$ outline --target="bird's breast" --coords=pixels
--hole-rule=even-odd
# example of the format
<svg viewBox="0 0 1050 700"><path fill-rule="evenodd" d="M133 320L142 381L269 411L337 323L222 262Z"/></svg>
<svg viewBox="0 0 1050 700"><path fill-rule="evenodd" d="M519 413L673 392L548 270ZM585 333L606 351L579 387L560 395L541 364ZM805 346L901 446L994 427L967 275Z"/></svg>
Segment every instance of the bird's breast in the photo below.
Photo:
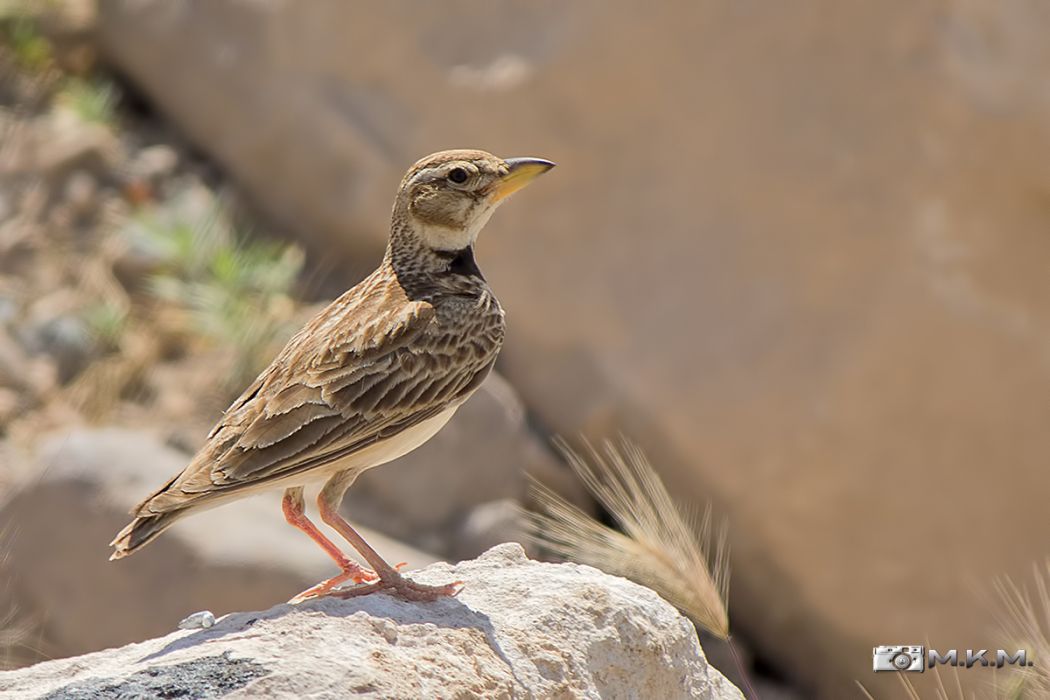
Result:
<svg viewBox="0 0 1050 700"><path fill-rule="evenodd" d="M434 416L357 452L333 463L326 471L330 473L347 469L353 469L361 471L390 462L413 451L431 439L452 417L462 402L459 402Z"/></svg>

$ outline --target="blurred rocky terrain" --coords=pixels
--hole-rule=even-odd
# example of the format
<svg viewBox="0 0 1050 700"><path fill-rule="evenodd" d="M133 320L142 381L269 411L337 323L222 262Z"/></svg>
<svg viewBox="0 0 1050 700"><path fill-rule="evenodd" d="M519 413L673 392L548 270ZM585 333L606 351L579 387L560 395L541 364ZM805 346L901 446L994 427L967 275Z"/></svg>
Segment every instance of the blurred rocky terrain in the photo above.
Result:
<svg viewBox="0 0 1050 700"><path fill-rule="evenodd" d="M730 519L733 554L732 620L779 669L823 697L848 696L855 678L882 689L871 673L871 646L921 637L948 648L987 641L995 620L972 592L1000 574L1020 576L1045 555L1050 411L1050 87L1049 5L1031 0L753 3L460 2L449 4L318 2L306 13L294 3L227 3L102 0L100 34L105 53L197 145L218 160L275 219L298 233L304 245L352 260L382 245L391 194L406 164L435 149L472 145L508 155L540 155L560 163L555 175L500 211L479 245L479 261L508 308L509 342L501 369L541 424L563 433L627 431L646 447L678 495L715 504ZM961 681L982 685L972 670Z"/></svg>
<svg viewBox="0 0 1050 700"><path fill-rule="evenodd" d="M705 658L691 624L652 591L596 570L571 564L543 564L526 559L522 547L508 543L455 566L437 564L417 574L428 584L462 579L466 586L458 596L431 603L409 603L382 594L345 600L330 598L225 616L208 628L177 632L129 646L0 673L0 694L7 698L202 697L418 698L423 697L490 698L632 698L727 700L744 697Z"/></svg>
<svg viewBox="0 0 1050 700"><path fill-rule="evenodd" d="M4 585L14 614L13 627L32 630L26 646L11 650L24 661L71 656L167 633L175 622L196 609L207 608L220 613L271 606L334 574L332 561L317 547L303 547L302 536L280 517L280 493L268 494L205 512L150 546L157 550L149 557L133 557L119 565L108 561L104 546L127 521L129 509L151 490L185 466L187 454L168 446L143 428L68 428L40 437L33 465L36 477L8 494L0 510L0 532L5 532ZM438 559L376 532L361 528L370 543L391 559L417 569Z"/></svg>
<svg viewBox="0 0 1050 700"><path fill-rule="evenodd" d="M647 450L675 494L728 516L732 553L731 623L769 670L821 698L852 697L859 679L879 698L900 692L896 681L871 673L871 646L927 640L936 648L995 646L997 620L978 592L1001 574L1019 579L1047 555L1045 506L1050 445L1050 140L1050 6L1033 0L663 4L578 2L314 3L99 0L97 21L88 9L47 27L51 43L9 18L0 58L0 472L5 534L20 559L61 544L63 523L81 555L103 547L129 496L81 473L86 454L133 455L147 443L165 466L191 453L229 398L316 305L368 272L382 249L392 194L406 166L425 153L456 146L558 161L556 173L498 212L479 244L478 259L508 311L509 337L496 377L430 445L362 480L347 498L347 514L435 557L468 557L514 535L524 467L572 493L540 434L629 434ZM279 546L289 565L265 584L258 556L229 571L208 539L189 528L137 573L95 574L137 582L123 593L149 605L148 577L174 575L171 562L192 561L203 587L190 595L226 612L223 588L238 575L259 582L259 606L313 575L306 541ZM47 654L84 652L48 621L47 603L26 595L13 620L29 625ZM223 525L248 553L256 520L233 514ZM129 635L159 634L180 612L175 605ZM972 669L958 674L961 685L983 690L987 677ZM98 54L116 81L92 70ZM56 588L64 572L40 568Z"/></svg>
<svg viewBox="0 0 1050 700"><path fill-rule="evenodd" d="M220 612L271 605L334 573L334 566L312 542L284 524L278 498L257 498L192 519L150 556L109 564L106 545L138 501L184 467L220 413L286 341L332 295L319 264L267 223L221 172L99 64L92 37L95 18L90 3L52 3L39 15L24 3L0 17L0 546L0 665L79 654L160 634L197 605ZM369 538L390 560L418 567L446 557L469 558L500 542L522 538L517 507L526 500L527 473L579 501L583 492L528 424L524 404L511 386L495 374L433 443L382 473L363 478L345 510L370 533ZM369 252L354 269L373 267L379 255Z"/></svg>

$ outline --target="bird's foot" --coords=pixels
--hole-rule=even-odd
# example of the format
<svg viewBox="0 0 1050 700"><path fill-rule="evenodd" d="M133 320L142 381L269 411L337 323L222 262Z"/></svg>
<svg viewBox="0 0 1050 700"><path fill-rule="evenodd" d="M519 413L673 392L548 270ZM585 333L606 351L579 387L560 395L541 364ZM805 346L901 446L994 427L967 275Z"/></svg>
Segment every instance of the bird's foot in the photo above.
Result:
<svg viewBox="0 0 1050 700"><path fill-rule="evenodd" d="M366 583L376 581L379 577L374 571L366 569L355 563L348 560L343 563L341 573L299 593L288 602L292 604L297 604L306 600L327 595L337 586L347 581L351 581L356 584Z"/></svg>
<svg viewBox="0 0 1050 700"><path fill-rule="evenodd" d="M396 569L380 575L379 580L357 586L331 591L330 595L344 598L357 597L370 594L379 591L389 591L396 596L406 600L421 602L432 601L445 597L452 597L458 594L462 588L463 582L458 581L443 585L435 586L417 583L404 577Z"/></svg>

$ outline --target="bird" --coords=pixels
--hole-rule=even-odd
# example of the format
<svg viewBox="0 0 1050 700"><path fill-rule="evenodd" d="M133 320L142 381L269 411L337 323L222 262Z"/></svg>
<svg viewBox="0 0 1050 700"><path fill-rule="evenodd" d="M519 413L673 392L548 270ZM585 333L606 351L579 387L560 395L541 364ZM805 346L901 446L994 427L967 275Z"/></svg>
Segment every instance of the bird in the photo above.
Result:
<svg viewBox="0 0 1050 700"><path fill-rule="evenodd" d="M384 590L407 600L426 601L457 594L463 582L434 586L414 582L385 561L337 511L345 492L362 472L407 454L434 436L480 385L494 365L505 336L504 311L477 265L474 250L479 233L505 199L555 166L544 158L500 158L482 150L457 149L435 153L416 162L402 179L393 205L388 243L380 265L369 276L327 306L294 335L267 368L232 402L187 467L132 509L133 520L113 538L111 560L124 558L150 543L182 517L267 489L284 489L281 508L288 523L305 533L335 561L341 572L298 594L291 603L328 595L348 597ZM317 499L319 518L355 548L370 569L350 559L305 513L304 487L322 483Z"/></svg>

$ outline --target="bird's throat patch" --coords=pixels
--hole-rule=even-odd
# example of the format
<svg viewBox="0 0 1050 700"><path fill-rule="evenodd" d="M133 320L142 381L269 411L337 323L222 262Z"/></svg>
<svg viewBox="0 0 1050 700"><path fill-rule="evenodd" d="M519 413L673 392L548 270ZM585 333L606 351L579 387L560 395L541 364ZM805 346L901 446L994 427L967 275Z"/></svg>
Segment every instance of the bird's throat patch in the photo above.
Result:
<svg viewBox="0 0 1050 700"><path fill-rule="evenodd" d="M449 266L448 273L470 277L474 277L485 280L475 260L472 246L468 246L458 250L449 251L437 250L433 251L441 258L449 261Z"/></svg>

